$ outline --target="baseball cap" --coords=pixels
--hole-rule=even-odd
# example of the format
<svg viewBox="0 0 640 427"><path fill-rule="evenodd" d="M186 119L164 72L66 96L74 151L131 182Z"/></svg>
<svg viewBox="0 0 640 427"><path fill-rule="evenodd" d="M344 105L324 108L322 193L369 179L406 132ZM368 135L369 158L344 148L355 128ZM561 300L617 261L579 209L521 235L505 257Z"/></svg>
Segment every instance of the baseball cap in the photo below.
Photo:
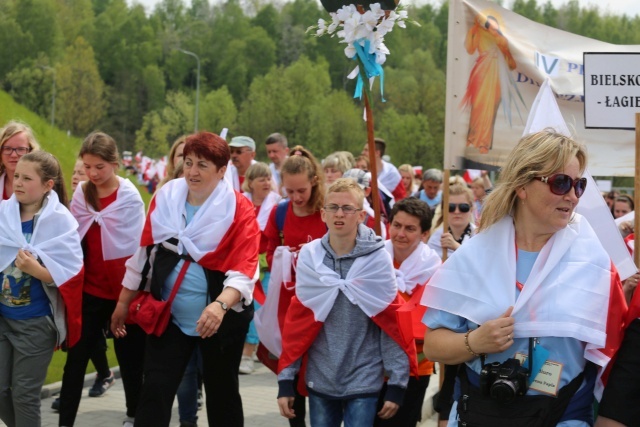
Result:
<svg viewBox="0 0 640 427"><path fill-rule="evenodd" d="M255 141L251 138L247 136L238 136L233 138L229 144L229 147L248 147L252 150L250 151L255 151L256 147Z"/></svg>
<svg viewBox="0 0 640 427"><path fill-rule="evenodd" d="M356 181L359 186L363 189L369 188L371 180L371 173L357 168L347 170L343 175L342 178L350 178Z"/></svg>

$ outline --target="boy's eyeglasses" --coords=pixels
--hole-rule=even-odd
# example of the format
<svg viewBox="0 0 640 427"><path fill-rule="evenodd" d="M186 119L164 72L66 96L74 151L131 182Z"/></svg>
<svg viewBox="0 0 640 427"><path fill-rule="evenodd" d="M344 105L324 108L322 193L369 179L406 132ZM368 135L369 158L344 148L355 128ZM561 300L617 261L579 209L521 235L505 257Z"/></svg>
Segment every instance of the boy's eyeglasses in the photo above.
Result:
<svg viewBox="0 0 640 427"><path fill-rule="evenodd" d="M356 213L357 212L363 210L349 205L345 205L341 206L333 204L329 204L331 205L325 205L324 208L325 211L331 213L337 213L341 208L345 215L352 215Z"/></svg>
<svg viewBox="0 0 640 427"><path fill-rule="evenodd" d="M466 203L455 204L453 203L449 203L449 212L451 213L455 212L456 208L458 208L461 213L465 213L469 212L471 207L470 204Z"/></svg>
<svg viewBox="0 0 640 427"><path fill-rule="evenodd" d="M2 154L9 155L11 155L14 151L19 155L21 156L26 154L30 151L30 147L15 147L3 146L2 149Z"/></svg>
<svg viewBox="0 0 640 427"><path fill-rule="evenodd" d="M560 195L564 195L570 192L571 188L575 189L576 198L579 198L583 195L587 185L587 178L580 178L572 179L569 175L563 174L555 174L548 177L535 177L534 179L538 180L549 185L550 190L553 194Z"/></svg>

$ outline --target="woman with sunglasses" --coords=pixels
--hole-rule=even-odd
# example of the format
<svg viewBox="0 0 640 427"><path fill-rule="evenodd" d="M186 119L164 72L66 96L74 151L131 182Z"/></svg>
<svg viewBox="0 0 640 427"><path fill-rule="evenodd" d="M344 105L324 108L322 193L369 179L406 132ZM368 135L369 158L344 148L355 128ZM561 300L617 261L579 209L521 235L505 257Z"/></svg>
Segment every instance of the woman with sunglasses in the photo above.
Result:
<svg viewBox="0 0 640 427"><path fill-rule="evenodd" d="M39 145L35 138L33 131L29 126L23 123L15 121L9 121L4 127L0 128L0 190L2 190L2 197L0 200L8 200L13 194L13 179L17 164L21 157L30 152L39 150Z"/></svg>
<svg viewBox="0 0 640 427"><path fill-rule="evenodd" d="M447 233L443 229L443 218L441 215L436 222L436 229L432 234L428 241L428 245L442 257L444 248L447 248L447 257L451 256L461 245L475 234L476 227L472 222L472 214L474 197L472 191L464 185L460 184L454 184L449 186L449 203L448 207L449 215L449 221Z"/></svg>
<svg viewBox="0 0 640 427"><path fill-rule="evenodd" d="M423 319L428 328L424 342L425 355L428 359L448 364L463 364L458 373L454 405L449 420L450 424L464 423L476 426L542 426L587 427L593 424L593 403L595 385L619 342L611 332L620 330L624 302L620 282L609 257L588 222L573 212L588 183L582 175L587 165L585 148L570 138L549 129L523 137L507 158L497 188L487 197L478 234L453 254L434 275L425 290L421 303L429 307Z"/></svg>

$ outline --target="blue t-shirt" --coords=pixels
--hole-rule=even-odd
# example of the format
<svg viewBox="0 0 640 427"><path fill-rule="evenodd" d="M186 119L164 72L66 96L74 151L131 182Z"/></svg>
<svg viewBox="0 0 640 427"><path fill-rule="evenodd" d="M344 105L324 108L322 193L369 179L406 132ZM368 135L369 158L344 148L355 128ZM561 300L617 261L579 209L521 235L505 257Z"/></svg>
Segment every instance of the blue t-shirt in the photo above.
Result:
<svg viewBox="0 0 640 427"><path fill-rule="evenodd" d="M188 268L183 280L173 302L171 309L174 324L178 326L184 334L191 336L199 336L196 332L196 324L208 302L208 287L204 270L205 269L193 261ZM172 272L167 278L164 285L162 295L164 301L168 299L185 260L180 260ZM192 220L200 207L185 203L187 224Z"/></svg>
<svg viewBox="0 0 640 427"><path fill-rule="evenodd" d="M442 199L442 191L438 191L436 197L432 199L427 196L424 189L423 189L418 192L419 199L427 203L431 209L436 209L439 204L441 203Z"/></svg>
<svg viewBox="0 0 640 427"><path fill-rule="evenodd" d="M42 281L23 272L16 267L15 260L0 273L0 283L2 283L2 291L0 295L0 316L16 320L21 320L45 316L52 314L50 302L43 288ZM30 242L33 231L33 227L34 221L33 220L22 222L22 231L27 241Z"/></svg>
<svg viewBox="0 0 640 427"><path fill-rule="evenodd" d="M536 343L550 352L547 360L562 364L562 368L558 390L567 384L584 370L586 362L584 356L585 343L572 338L560 337L539 337ZM478 325L462 317L440 310L429 308L423 318L423 322L431 329L446 328L459 333L463 333L478 328ZM528 356L529 338L515 338L512 346L502 353L488 354L484 363L502 362L519 354ZM529 252L518 249L516 272L516 280L526 286L526 281L537 258L539 252ZM481 358L475 358L465 363L470 369L479 374L482 367ZM582 421L571 420L557 424L566 427L573 427L588 426L589 424ZM537 395L544 394L530 388L526 395ZM516 297L520 295L520 290L516 290ZM457 399L460 396L453 396Z"/></svg>

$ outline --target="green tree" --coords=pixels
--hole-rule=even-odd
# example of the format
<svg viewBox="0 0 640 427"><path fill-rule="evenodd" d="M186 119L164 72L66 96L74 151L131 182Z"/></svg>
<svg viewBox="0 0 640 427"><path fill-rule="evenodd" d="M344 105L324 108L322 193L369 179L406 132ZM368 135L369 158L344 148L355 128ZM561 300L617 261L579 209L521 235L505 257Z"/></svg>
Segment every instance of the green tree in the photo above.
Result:
<svg viewBox="0 0 640 427"><path fill-rule="evenodd" d="M58 111L56 117L62 125L76 135L82 135L93 130L95 125L99 123L105 113L107 104L105 98L105 85L100 78L92 47L80 36L74 43L66 49L63 60L57 68L57 85L58 91L56 104Z"/></svg>
<svg viewBox="0 0 640 427"><path fill-rule="evenodd" d="M207 130L219 134L223 128L235 129L237 125L238 110L230 93L225 85L222 88L209 92L200 103L199 127L203 130Z"/></svg>
<svg viewBox="0 0 640 427"><path fill-rule="evenodd" d="M387 141L387 152L390 156L394 164L408 163L414 165L421 165L425 168L442 167L443 151L442 144L436 143L431 135L429 127L429 121L424 114L399 114L395 109L391 108L383 113L380 118L377 135Z"/></svg>
<svg viewBox="0 0 640 427"><path fill-rule="evenodd" d="M23 33L29 35L29 42L26 50L21 52L24 58L34 58L41 52L52 58L56 58L61 51L63 44L63 37L56 17L56 6L53 0L19 0L16 4L16 21L21 27Z"/></svg>
<svg viewBox="0 0 640 427"><path fill-rule="evenodd" d="M320 103L322 99L330 93L330 84L328 72L328 66L326 62L315 63L304 57L288 67L279 67L273 69L263 77L256 78L251 85L248 96L241 106L239 116L239 132L249 135L256 139L261 140L271 133L277 131L287 135L290 145L301 144L317 150L322 147L324 141L314 141L310 139L310 132L312 125L311 115L316 105ZM264 156L263 147L259 145L258 154Z"/></svg>
<svg viewBox="0 0 640 427"><path fill-rule="evenodd" d="M136 151L142 151L146 155L153 158L157 158L168 154L171 143L180 136L192 133L194 128L194 106L187 95L181 92L168 92L166 99L166 106L162 109L158 111L153 111L144 116L142 127L136 132L135 147Z"/></svg>
<svg viewBox="0 0 640 427"><path fill-rule="evenodd" d="M48 66L48 58L41 56L37 60L30 59L22 62L22 66L16 68L7 75L5 86L10 95L18 102L43 117L49 117L51 113L52 90L54 75L54 71L44 68Z"/></svg>

